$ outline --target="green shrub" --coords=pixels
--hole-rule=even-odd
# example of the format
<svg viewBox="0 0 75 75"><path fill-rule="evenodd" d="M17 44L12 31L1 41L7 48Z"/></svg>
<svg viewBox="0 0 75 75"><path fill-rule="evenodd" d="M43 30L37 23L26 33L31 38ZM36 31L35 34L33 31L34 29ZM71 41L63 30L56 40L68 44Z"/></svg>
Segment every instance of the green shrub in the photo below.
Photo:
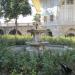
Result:
<svg viewBox="0 0 75 75"><path fill-rule="evenodd" d="M40 37L42 38L42 41L47 41L52 45L64 45L68 46L75 47L75 37L66 37L62 36L58 37L55 37L45 36Z"/></svg>
<svg viewBox="0 0 75 75"><path fill-rule="evenodd" d="M1 47L0 45L0 72L4 72L9 73L6 75L11 75L9 74L14 75L38 75L36 74L41 75L39 74L44 75L55 75L60 69L60 64L58 63L63 63L68 65L73 69L75 66L70 66L74 64L75 60L75 50L70 50L62 51L62 53L53 51L54 50L47 50L43 52L44 53L39 55L39 56L34 53L36 52L32 52L32 53L25 50L23 50L16 52L12 51L12 52L5 47L3 46ZM58 73L57 75L59 75Z"/></svg>
<svg viewBox="0 0 75 75"><path fill-rule="evenodd" d="M16 45L23 45L24 43L24 46L26 41L30 41L32 38L32 36L28 35L24 36L26 35L19 36L19 35L14 36L12 35L2 35L4 36L0 36L0 71L1 75L2 75L2 71L3 72L7 73L7 75L11 75L9 74L14 75L38 75L36 74L41 75L56 75L54 74L60 75L56 73L60 70L60 64L58 63L63 63L69 65L74 71L75 59L75 50L67 50L63 51L62 49L62 52L58 52L59 50L58 51L48 50L43 51L43 54L40 54L39 56L34 52L29 52L25 50L17 51L19 52L9 51L11 50L7 48L7 46ZM42 41L49 41L50 44L63 45L65 45L74 47L75 45L75 37L56 37L42 36Z"/></svg>
<svg viewBox="0 0 75 75"><path fill-rule="evenodd" d="M26 42L29 41L29 43L32 39L32 36L30 35L1 35L0 38L0 43L6 45L10 46L17 45L26 45ZM75 37L63 37L65 36L57 37L52 37L45 35L43 36L41 36L41 41L47 41L52 45L64 45L68 46L75 47Z"/></svg>
<svg viewBox="0 0 75 75"><path fill-rule="evenodd" d="M1 35L0 38L0 43L3 44L10 46L17 45L25 45L26 43L26 41L30 41L32 38L32 36L30 35Z"/></svg>

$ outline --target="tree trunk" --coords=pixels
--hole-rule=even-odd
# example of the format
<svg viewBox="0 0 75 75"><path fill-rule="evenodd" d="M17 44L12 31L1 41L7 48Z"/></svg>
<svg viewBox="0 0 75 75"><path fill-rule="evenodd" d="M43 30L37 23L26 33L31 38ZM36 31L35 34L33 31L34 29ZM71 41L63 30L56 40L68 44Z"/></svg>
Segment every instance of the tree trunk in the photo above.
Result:
<svg viewBox="0 0 75 75"><path fill-rule="evenodd" d="M16 33L14 34L17 34L18 27L17 18L16 16L15 21L15 27Z"/></svg>

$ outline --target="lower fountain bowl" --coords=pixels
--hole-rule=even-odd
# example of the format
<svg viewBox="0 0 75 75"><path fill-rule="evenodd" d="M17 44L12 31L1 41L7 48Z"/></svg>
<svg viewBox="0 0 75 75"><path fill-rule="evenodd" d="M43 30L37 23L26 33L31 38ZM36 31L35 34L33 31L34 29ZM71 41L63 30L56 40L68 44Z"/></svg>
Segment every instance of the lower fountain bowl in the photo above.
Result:
<svg viewBox="0 0 75 75"><path fill-rule="evenodd" d="M44 46L50 43L46 42L26 42L27 45L32 46L36 46L34 47L38 46L36 47L43 46Z"/></svg>

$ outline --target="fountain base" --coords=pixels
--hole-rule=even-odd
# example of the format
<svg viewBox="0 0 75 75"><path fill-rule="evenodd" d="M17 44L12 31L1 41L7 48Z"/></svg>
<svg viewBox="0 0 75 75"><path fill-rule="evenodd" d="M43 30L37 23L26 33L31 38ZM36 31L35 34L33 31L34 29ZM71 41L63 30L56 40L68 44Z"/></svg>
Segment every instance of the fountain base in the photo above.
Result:
<svg viewBox="0 0 75 75"><path fill-rule="evenodd" d="M35 42L31 41L33 42L26 42L28 46L26 49L26 50L31 51L36 51L34 52L39 53L43 52L44 49L45 51L47 44L50 44L47 42Z"/></svg>

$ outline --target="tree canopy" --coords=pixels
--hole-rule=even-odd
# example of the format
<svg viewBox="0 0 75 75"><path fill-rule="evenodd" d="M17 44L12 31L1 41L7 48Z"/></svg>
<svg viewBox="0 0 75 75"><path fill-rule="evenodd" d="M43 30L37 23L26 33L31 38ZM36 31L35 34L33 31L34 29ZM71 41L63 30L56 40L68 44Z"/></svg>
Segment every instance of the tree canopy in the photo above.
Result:
<svg viewBox="0 0 75 75"><path fill-rule="evenodd" d="M3 13L2 14L2 9L1 0L0 1L0 17L1 17Z"/></svg>
<svg viewBox="0 0 75 75"><path fill-rule="evenodd" d="M3 10L3 14L5 18L7 18L11 19L16 18L21 14L24 16L29 15L27 14L31 14L31 6L29 4L28 0L1 0L1 5Z"/></svg>

